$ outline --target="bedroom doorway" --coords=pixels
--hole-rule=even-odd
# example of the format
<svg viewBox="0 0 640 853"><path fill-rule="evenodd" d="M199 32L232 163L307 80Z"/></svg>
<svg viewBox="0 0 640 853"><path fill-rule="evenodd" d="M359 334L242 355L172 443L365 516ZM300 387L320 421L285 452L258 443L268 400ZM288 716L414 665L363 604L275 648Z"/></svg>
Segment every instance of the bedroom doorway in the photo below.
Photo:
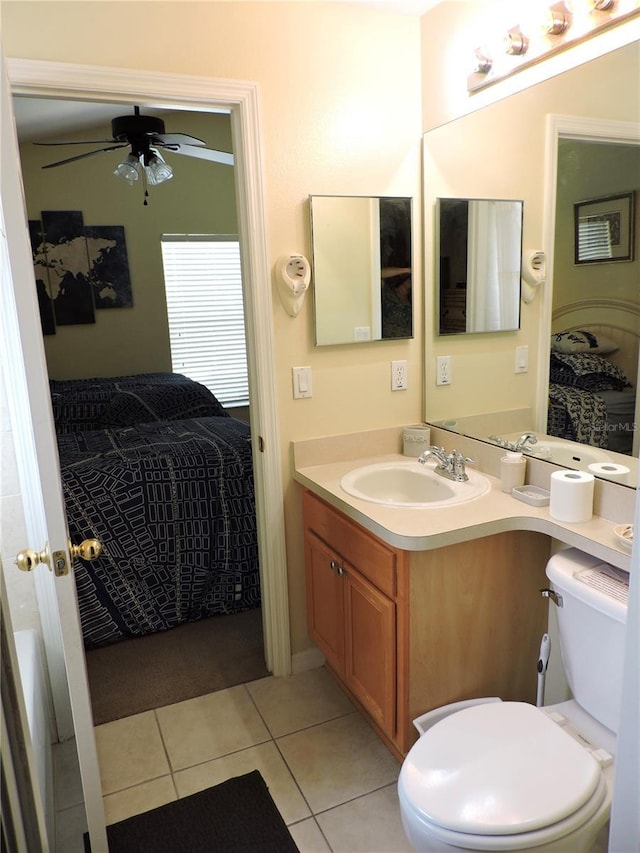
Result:
<svg viewBox="0 0 640 853"><path fill-rule="evenodd" d="M247 278L247 287L249 362L254 381L251 417L255 446L267 446L269 453L256 452L256 491L260 532L260 559L262 574L264 637L268 670L278 675L288 674L290 667L288 626L286 584L286 561L284 557L284 528L281 501L273 501L273 495L281 493L276 420L273 404L273 375L271 333L271 292L266 271L261 181L256 142L257 113L255 92L243 95L244 103L238 103L237 87L226 90L224 82L176 78L171 75L146 75L134 72L127 76L128 86L135 93L127 96L115 91L121 84L121 70L111 78L109 69L97 69L92 91L83 90L82 97L142 100L153 89L154 103L163 103L157 91L158 85L174 106L182 101L202 111L231 105L234 139L238 141L239 174L238 178L239 230L244 239L243 264ZM46 63L30 63L28 68L14 59L10 64L10 75L15 96L28 91L30 95L68 96L74 92L69 84L73 70L63 65Z"/></svg>
<svg viewBox="0 0 640 853"><path fill-rule="evenodd" d="M563 230L573 240L573 203L583 198L607 195L633 187L640 155L640 132L636 123L566 115L549 116L547 127L545 179L544 242L549 247L548 278L544 293L543 321L540 325L540 352L548 352L551 333L566 328L605 326L621 345L614 358L637 389L640 378L640 364L638 360L638 338L640 334L640 313L632 265L623 263L596 264L579 266L573 263L573 245L567 245ZM614 411L613 418L620 417L620 424L633 426L632 446L622 449L619 462L628 453L637 458L640 447L640 431L635 427L640 421L640 395L636 395L629 411ZM538 430L546 433L549 393L549 364L539 359Z"/></svg>

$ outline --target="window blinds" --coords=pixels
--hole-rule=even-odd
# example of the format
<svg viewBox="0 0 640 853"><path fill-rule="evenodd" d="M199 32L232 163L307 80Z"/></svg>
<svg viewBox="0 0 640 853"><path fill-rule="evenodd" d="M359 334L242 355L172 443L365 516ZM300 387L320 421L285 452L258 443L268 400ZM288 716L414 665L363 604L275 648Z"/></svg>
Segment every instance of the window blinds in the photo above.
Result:
<svg viewBox="0 0 640 853"><path fill-rule="evenodd" d="M248 406L249 399L241 269L238 237L232 236L193 235L163 235L161 242L164 271L173 370L205 385L225 407Z"/></svg>

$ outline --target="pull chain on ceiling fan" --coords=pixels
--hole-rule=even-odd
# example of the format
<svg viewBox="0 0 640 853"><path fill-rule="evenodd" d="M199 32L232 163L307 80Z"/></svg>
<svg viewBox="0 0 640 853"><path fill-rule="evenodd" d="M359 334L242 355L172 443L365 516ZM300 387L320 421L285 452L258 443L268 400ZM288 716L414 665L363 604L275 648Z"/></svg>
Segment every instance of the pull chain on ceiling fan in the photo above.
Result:
<svg viewBox="0 0 640 853"><path fill-rule="evenodd" d="M36 145L49 146L83 144L109 144L102 148L44 165L43 169L53 168L103 153L130 147L130 152L116 168L113 173L132 187L141 177L147 194L146 186L157 186L173 178L173 169L164 159L158 149L198 158L225 165L234 165L234 154L207 148L203 140L181 133L166 133L163 120L157 117L140 114L140 108L135 106L133 115L118 116L111 121L112 139L50 142L35 142Z"/></svg>

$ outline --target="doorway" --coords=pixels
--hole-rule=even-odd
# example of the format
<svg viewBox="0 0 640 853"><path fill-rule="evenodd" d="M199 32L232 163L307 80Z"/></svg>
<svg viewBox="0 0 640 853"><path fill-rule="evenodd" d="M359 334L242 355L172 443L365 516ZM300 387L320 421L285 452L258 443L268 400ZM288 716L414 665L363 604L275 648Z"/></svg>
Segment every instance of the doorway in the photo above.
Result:
<svg viewBox="0 0 640 853"><path fill-rule="evenodd" d="M7 63L13 93L39 96L78 97L131 103L150 100L161 107L170 105L203 111L224 107L230 110L238 168L236 195L238 203L238 229L243 247L243 275L246 282L246 309L249 371L252 385L251 428L254 447L256 496L259 532L264 638L267 668L277 676L290 673L290 655L282 494L277 423L273 391L274 381L271 288L267 270L261 169L257 141L259 136L256 86L158 74L146 74L133 71L126 76L128 93L121 93L122 70L93 69L88 87L79 92L74 68L65 64L11 60Z"/></svg>

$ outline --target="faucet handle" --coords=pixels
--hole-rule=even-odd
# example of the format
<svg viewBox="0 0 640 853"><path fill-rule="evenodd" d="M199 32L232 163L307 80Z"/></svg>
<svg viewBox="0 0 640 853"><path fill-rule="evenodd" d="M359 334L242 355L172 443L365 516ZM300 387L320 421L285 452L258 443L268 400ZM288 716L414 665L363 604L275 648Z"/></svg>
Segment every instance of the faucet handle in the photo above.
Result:
<svg viewBox="0 0 640 853"><path fill-rule="evenodd" d="M451 455L454 460L458 461L464 461L465 463L474 464L474 460L466 456L462 453L455 450L453 450Z"/></svg>

